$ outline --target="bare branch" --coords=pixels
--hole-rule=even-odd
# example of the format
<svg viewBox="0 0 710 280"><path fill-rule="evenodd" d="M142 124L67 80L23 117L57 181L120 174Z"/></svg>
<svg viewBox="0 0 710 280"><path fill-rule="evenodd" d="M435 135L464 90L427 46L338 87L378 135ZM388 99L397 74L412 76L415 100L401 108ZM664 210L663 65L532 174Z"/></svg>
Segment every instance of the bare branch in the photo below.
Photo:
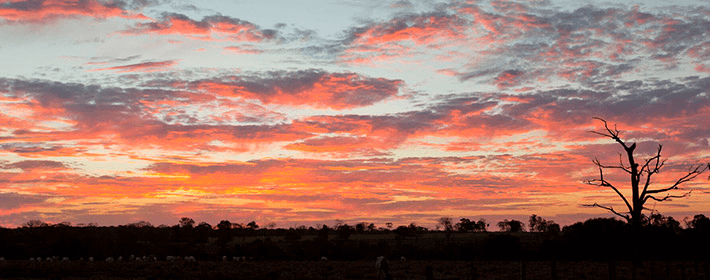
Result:
<svg viewBox="0 0 710 280"><path fill-rule="evenodd" d="M650 198L651 199L659 202L664 201L669 201L673 199L674 198L683 198L688 196L691 194L692 190L682 195L673 195L667 194L662 198L656 198L656 197L651 195L647 195L644 199L644 202Z"/></svg>
<svg viewBox="0 0 710 280"><path fill-rule="evenodd" d="M646 179L643 190L641 193L640 197L643 198L648 189L652 175L659 172L665 161L660 161L662 147L659 143L659 145L656 156L653 157L647 160L639 172L639 180L642 172L646 171ZM651 171L650 165L653 160L655 160L655 167Z"/></svg>
<svg viewBox="0 0 710 280"><path fill-rule="evenodd" d="M597 203L593 203L595 204L584 204L581 206L590 207L597 207L608 210L614 214L624 218L628 221L630 218L628 215L622 214L614 210L613 207L609 206L604 206Z"/></svg>
<svg viewBox="0 0 710 280"><path fill-rule="evenodd" d="M629 167L624 166L623 161L623 156L620 152L619 155L619 165L621 168L623 170L630 174L633 172L629 169Z"/></svg>
<svg viewBox="0 0 710 280"><path fill-rule="evenodd" d="M608 165L610 166L604 165L603 166L597 158L596 157L593 161L593 163L597 166L601 168L618 169L620 169L630 174L631 174L631 171L626 167L622 164L618 166Z"/></svg>
<svg viewBox="0 0 710 280"><path fill-rule="evenodd" d="M607 131L606 133L594 131L589 131L592 133L600 135L606 137L614 139L618 137L619 131L615 128L613 132L608 126L608 123L604 119L596 117L592 117L595 119L602 121L604 124L605 130Z"/></svg>
<svg viewBox="0 0 710 280"><path fill-rule="evenodd" d="M640 197L643 198L645 193L646 193L648 188L650 184L651 175L654 173L648 173L646 177L646 182L645 180L643 191L641 193Z"/></svg>
<svg viewBox="0 0 710 280"><path fill-rule="evenodd" d="M630 212L633 211L633 208L625 196L612 184L604 179L604 176L602 167L600 165L599 170L600 178L598 179L594 179L586 181L587 184L592 185L600 186L604 187L608 187L614 190L618 196L622 198L622 199L626 205Z"/></svg>
<svg viewBox="0 0 710 280"><path fill-rule="evenodd" d="M608 134L607 133L603 133L595 131L588 131L591 133L597 134L605 137L612 138L612 139L616 136Z"/></svg>
<svg viewBox="0 0 710 280"><path fill-rule="evenodd" d="M708 169L708 166L698 165L693 168L692 165L687 174L677 180L672 186L665 188L653 190L645 190L640 197L643 199L646 195L665 192L672 190L678 189L678 186L684 183L692 180Z"/></svg>
<svg viewBox="0 0 710 280"><path fill-rule="evenodd" d="M619 137L620 131L616 128L616 124L613 130L609 127L607 121L601 118L597 117L592 117L595 119L602 121L604 124L605 130L607 131L606 133L594 131L589 131L592 133L600 135L606 137L610 138L621 144L624 149L628 152L629 150L633 150L635 147L635 143L630 146L630 147L625 144Z"/></svg>
<svg viewBox="0 0 710 280"><path fill-rule="evenodd" d="M646 160L645 164L642 166L641 171L646 170L648 170L645 172L652 174L652 173L656 173L659 171L661 163L659 165L661 155L662 145L659 144L659 147L656 155ZM655 159L656 163L655 161L655 167L652 169L650 169L650 165Z"/></svg>

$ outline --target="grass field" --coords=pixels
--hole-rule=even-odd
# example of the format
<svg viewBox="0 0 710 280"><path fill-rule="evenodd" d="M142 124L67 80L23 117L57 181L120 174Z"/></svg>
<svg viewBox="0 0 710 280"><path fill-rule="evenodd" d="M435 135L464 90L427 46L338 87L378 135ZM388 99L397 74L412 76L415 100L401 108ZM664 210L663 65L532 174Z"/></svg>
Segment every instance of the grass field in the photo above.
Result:
<svg viewBox="0 0 710 280"><path fill-rule="evenodd" d="M28 261L6 261L0 264L0 278L7 279L286 279L290 280L303 279L377 279L377 272L372 261L297 261L231 262L199 262L195 263L173 262L138 263L120 262L109 263L103 262L78 262L32 263ZM473 262L451 261L409 261L390 261L391 273L395 279L425 279L425 272L427 265L432 268L434 279L521 279L521 262L499 261L479 261ZM637 270L637 279L708 279L709 262L694 262L664 261L662 262L644 262ZM556 262L557 279L609 279L609 262ZM532 261L525 263L525 279L553 279L552 263L548 261ZM631 279L631 262L618 262L615 266L616 279Z"/></svg>

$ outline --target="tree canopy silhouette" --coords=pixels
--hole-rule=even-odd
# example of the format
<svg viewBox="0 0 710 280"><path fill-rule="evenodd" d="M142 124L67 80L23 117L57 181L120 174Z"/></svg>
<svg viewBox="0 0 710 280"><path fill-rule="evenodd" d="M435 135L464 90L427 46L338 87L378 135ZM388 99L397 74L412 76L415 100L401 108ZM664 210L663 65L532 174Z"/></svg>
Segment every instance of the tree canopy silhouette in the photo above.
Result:
<svg viewBox="0 0 710 280"><path fill-rule="evenodd" d="M505 219L502 221L498 222L498 224L497 224L501 231L508 232L525 232L525 224L522 222L514 219L510 220Z"/></svg>
<svg viewBox="0 0 710 280"><path fill-rule="evenodd" d="M182 217L179 222L179 226L182 228L193 228L195 221L192 219L188 217Z"/></svg>
<svg viewBox="0 0 710 280"><path fill-rule="evenodd" d="M604 165L596 158L592 161L599 169L599 178L586 181L586 184L610 188L622 199L628 211L618 211L611 206L602 205L597 203L584 205L586 206L603 208L623 218L637 229L641 227L642 223L644 206L649 199L660 202L666 201L676 198L683 198L690 194L690 190L678 195L671 193L675 190L680 190L679 186L694 179L709 168L710 164L699 164L691 166L686 173L669 186L657 188L651 188L651 177L659 173L666 160L661 158L662 145L660 143L655 155L643 161L637 162L634 153L636 146L635 142L629 144L619 137L620 132L616 127L610 128L606 120L594 117L604 123L604 130L600 132L596 131L591 132L613 140L623 147L627 160L623 161L623 155L619 154L619 165ZM629 199L620 191L619 187L605 179L604 169L616 169L626 173L630 176L631 199Z"/></svg>
<svg viewBox="0 0 710 280"><path fill-rule="evenodd" d="M560 228L559 224L558 224L553 221L549 221L535 214L532 214L529 219L529 230L532 232L543 232L558 233L560 232Z"/></svg>

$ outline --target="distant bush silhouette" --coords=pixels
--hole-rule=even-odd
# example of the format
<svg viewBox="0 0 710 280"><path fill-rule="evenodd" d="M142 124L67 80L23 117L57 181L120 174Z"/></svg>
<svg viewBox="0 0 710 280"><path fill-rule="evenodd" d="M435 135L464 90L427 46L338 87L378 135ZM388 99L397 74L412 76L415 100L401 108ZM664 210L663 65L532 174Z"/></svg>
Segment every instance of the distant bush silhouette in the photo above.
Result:
<svg viewBox="0 0 710 280"><path fill-rule="evenodd" d="M465 218L461 218L459 223L456 224L455 227L458 231L465 232L486 232L487 230L488 224L487 224L485 219L481 218L476 222L472 221L469 219Z"/></svg>
<svg viewBox="0 0 710 280"><path fill-rule="evenodd" d="M179 226L183 228L191 228L194 226L195 222L194 220L188 217L182 217L179 222Z"/></svg>
<svg viewBox="0 0 710 280"><path fill-rule="evenodd" d="M529 217L529 228L531 232L544 232L551 233L555 234L560 232L560 226L553 221L548 221L541 217L534 214Z"/></svg>
<svg viewBox="0 0 710 280"><path fill-rule="evenodd" d="M507 232L524 232L525 230L525 226L523 222L516 220L511 220L503 219L505 220L501 221L497 224L500 230L500 231Z"/></svg>
<svg viewBox="0 0 710 280"><path fill-rule="evenodd" d="M607 218L596 218L566 226L557 234L540 231L539 225L551 222L533 214L532 232L521 232L523 224L519 221L506 219L502 222L511 233L489 233L464 230L474 222L463 218L447 243L440 231L430 231L413 223L397 227L393 232L386 229L360 232L348 225L349 238L327 238L337 236L346 228L344 222L339 229L324 226L317 228L303 226L289 229L276 228L272 229L235 228L233 223L221 222L213 227L205 222L191 228L178 225L154 227L146 223L136 223L123 226L100 227L56 226L24 227L13 229L0 228L0 251L7 260L26 260L31 257L66 256L73 260L91 257L102 260L108 257L155 256L162 260L167 256L194 256L199 260L221 261L223 256L234 257L246 256L261 260L318 260L325 255L330 260L370 260L380 255L405 256L409 259L468 260L517 260L521 259L592 260L629 259L630 240L638 240L643 245L639 250L639 256L646 259L661 260L704 260L708 258L704 252L710 251L710 219L702 214L684 220L683 226L675 219L654 212L643 220L643 235L634 235L632 226L624 221Z"/></svg>
<svg viewBox="0 0 710 280"><path fill-rule="evenodd" d="M44 227L48 226L48 224L39 220L30 220L21 226L29 228Z"/></svg>
<svg viewBox="0 0 710 280"><path fill-rule="evenodd" d="M442 227L446 234L446 238L449 239L454 229L454 225L453 221L454 220L449 217L442 217L437 220L437 227L440 226Z"/></svg>
<svg viewBox="0 0 710 280"><path fill-rule="evenodd" d="M694 216L695 217L691 220L686 222L687 227L690 229L694 229L694 230L707 232L710 231L710 218L709 218L702 214L699 214Z"/></svg>
<svg viewBox="0 0 710 280"><path fill-rule="evenodd" d="M336 231L339 239L342 240L348 240L349 238L355 230L354 229L354 228L346 224L342 224L336 228Z"/></svg>

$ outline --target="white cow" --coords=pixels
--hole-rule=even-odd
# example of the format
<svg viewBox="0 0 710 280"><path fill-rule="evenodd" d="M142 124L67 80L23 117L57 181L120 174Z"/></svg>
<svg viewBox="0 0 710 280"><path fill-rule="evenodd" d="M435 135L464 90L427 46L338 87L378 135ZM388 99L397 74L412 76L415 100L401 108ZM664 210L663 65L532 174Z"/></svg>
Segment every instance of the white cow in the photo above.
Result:
<svg viewBox="0 0 710 280"><path fill-rule="evenodd" d="M385 279L391 279L392 277L390 273L389 272L389 264L387 258L384 256L380 256L376 258L375 266L378 272L378 280Z"/></svg>

